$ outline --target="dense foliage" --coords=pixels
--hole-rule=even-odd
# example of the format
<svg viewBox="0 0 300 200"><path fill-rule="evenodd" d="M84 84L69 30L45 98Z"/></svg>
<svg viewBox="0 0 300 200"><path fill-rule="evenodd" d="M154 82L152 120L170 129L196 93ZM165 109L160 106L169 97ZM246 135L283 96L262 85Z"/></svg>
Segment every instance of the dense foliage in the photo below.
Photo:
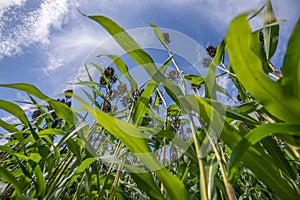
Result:
<svg viewBox="0 0 300 200"><path fill-rule="evenodd" d="M31 102L22 102L34 105L35 109L30 117L14 102L0 100L0 108L18 118L19 124L10 124L0 119L0 127L10 133L0 136L9 142L0 147L0 180L4 188L0 195L1 199L204 199L300 199L299 182L300 162L300 77L300 20L291 34L281 69L272 65L270 60L276 51L280 21L277 21L270 1L267 0L263 10L265 21L261 30L252 31L248 21L260 13L246 13L236 17L231 23L225 37L215 49L212 45L206 49L208 56L203 59L203 66L208 68L205 77L195 74L188 74L176 63L175 54L169 48L170 39L168 33L163 33L154 24L151 27L169 55L164 64L158 67L149 54L136 43L118 24L105 16L90 16L89 18L100 24L135 62L148 73L151 79L139 86L123 59L115 55L105 55L112 60L112 66L100 66L96 63L90 65L100 71L101 76L94 81L86 65L86 71L90 81L80 81L74 85L84 86L85 98L80 97L72 90L66 90L62 98L55 100L45 95L34 86L26 83L10 84L1 84L0 87L16 89L27 93ZM231 94L215 82L219 76L229 76L239 94L235 106L226 105L218 100L218 93ZM71 108L72 100L80 103L84 111ZM193 94L187 92L187 84L192 86ZM118 74L124 76L129 84L121 81ZM171 64L176 68L172 70L168 69ZM109 150L110 154L104 154Z"/></svg>

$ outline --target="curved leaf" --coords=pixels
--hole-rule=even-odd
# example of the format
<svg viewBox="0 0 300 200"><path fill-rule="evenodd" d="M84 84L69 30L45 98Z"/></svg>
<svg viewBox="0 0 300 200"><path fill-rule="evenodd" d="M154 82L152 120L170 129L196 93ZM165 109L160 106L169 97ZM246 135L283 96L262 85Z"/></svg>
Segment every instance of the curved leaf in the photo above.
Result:
<svg viewBox="0 0 300 200"><path fill-rule="evenodd" d="M17 83L15 84L0 84L0 87L4 87L11 88L19 90L21 90L38 98L49 103L49 104L55 111L58 116L65 120L70 124L73 124L74 122L74 117L73 113L70 108L66 105L60 102L54 100L44 94L32 84L24 83Z"/></svg>
<svg viewBox="0 0 300 200"><path fill-rule="evenodd" d="M159 189L156 185L151 174L152 173L131 173L130 175L136 183L138 187L144 191L153 199L163 199L163 195L161 193Z"/></svg>
<svg viewBox="0 0 300 200"><path fill-rule="evenodd" d="M266 156L264 155L257 149L252 146L250 146L248 151L243 155L242 160L247 168L248 167L260 180L274 191L280 198L285 199L298 199L300 196L298 192L286 179L282 177L282 171L277 167L277 163L275 163ZM221 128L221 133L220 137L224 142L231 149L236 149L239 145L242 140L245 140L239 133L236 129L232 128L226 121ZM194 96L198 99L198 105L192 105L197 108L199 105L201 111L206 111L204 112L200 112L201 117L202 117L208 125L212 119L214 115L220 115L220 113L206 101L198 96ZM217 124L217 126L211 128L217 130L219 128ZM215 117L216 120L219 117ZM229 181L230 179L233 177L229 177Z"/></svg>
<svg viewBox="0 0 300 200"><path fill-rule="evenodd" d="M125 62L120 57L112 55L108 55L108 56L115 64L124 77L130 82L131 88L134 91L136 91L138 87L137 82L135 80L130 74L128 70L128 68Z"/></svg>
<svg viewBox="0 0 300 200"><path fill-rule="evenodd" d="M264 29L263 27L264 33L264 42L267 60L268 59L269 61L274 54L276 50L278 42L279 26L277 23L273 23L277 21L276 18L272 5L271 0L266 0L266 3L264 13Z"/></svg>
<svg viewBox="0 0 300 200"><path fill-rule="evenodd" d="M0 100L0 109L4 110L8 112L18 118L25 126L29 126L29 122L26 116L24 111L17 105L13 103L8 101Z"/></svg>
<svg viewBox="0 0 300 200"><path fill-rule="evenodd" d="M249 151L250 147L254 146L255 144L271 134L286 134L300 136L300 125L290 124L265 124L259 126L251 131L246 135L245 136L234 150L231 156L231 158L229 164L229 171L232 173L234 167L237 167L243 158L245 154L245 153Z"/></svg>
<svg viewBox="0 0 300 200"><path fill-rule="evenodd" d="M0 173L1 177L5 178L6 180L14 186L14 188L19 196L22 194L22 186L20 182L18 182L16 178L6 169L0 166Z"/></svg>
<svg viewBox="0 0 300 200"><path fill-rule="evenodd" d="M173 199L190 199L185 187L181 181L176 177L175 177L166 169L161 166L156 159L150 152L149 146L147 144L142 134L139 129L135 126L122 121L99 110L95 110L92 106L89 105L80 98L75 96L75 97L83 106L96 120L101 126L117 138L132 152L136 154L149 169L159 169L154 171L158 177L163 183L168 191L168 195Z"/></svg>
<svg viewBox="0 0 300 200"><path fill-rule="evenodd" d="M300 32L300 19L299 19L293 32L289 40L286 52L284 59L282 70L283 76L281 80L282 87L283 87L285 92L288 94L292 95L300 99L300 47L300 36L299 38Z"/></svg>
<svg viewBox="0 0 300 200"><path fill-rule="evenodd" d="M235 18L230 25L226 38L226 42L228 46L228 51L231 65L238 79L249 92L272 114L280 119L291 123L300 121L300 107L298 106L300 102L297 98L286 96L280 84L271 80L264 74L261 61L251 50L251 30L247 20L247 14L244 14Z"/></svg>

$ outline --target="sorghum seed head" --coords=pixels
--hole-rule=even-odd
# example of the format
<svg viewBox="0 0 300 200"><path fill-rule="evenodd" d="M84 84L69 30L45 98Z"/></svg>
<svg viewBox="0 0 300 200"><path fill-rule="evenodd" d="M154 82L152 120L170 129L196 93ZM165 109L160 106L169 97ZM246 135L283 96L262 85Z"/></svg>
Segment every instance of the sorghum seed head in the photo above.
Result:
<svg viewBox="0 0 300 200"><path fill-rule="evenodd" d="M107 78L111 78L109 77L114 76L114 68L112 67L107 67L104 72L104 73Z"/></svg>
<svg viewBox="0 0 300 200"><path fill-rule="evenodd" d="M132 91L132 98L134 103L136 103L138 100L142 92L141 92L137 90L138 91Z"/></svg>
<svg viewBox="0 0 300 200"><path fill-rule="evenodd" d="M164 41L167 45L168 44L171 42L169 37L169 33L165 32L163 33Z"/></svg>
<svg viewBox="0 0 300 200"><path fill-rule="evenodd" d="M117 91L119 95L122 95L126 92L127 88L126 84L124 83L120 83L117 87Z"/></svg>
<svg viewBox="0 0 300 200"><path fill-rule="evenodd" d="M111 105L108 101L104 101L102 109L102 111L104 111L105 113L109 113L111 110Z"/></svg>
<svg viewBox="0 0 300 200"><path fill-rule="evenodd" d="M202 63L204 68L208 68L211 63L211 58L207 57L205 59L204 57Z"/></svg>
<svg viewBox="0 0 300 200"><path fill-rule="evenodd" d="M123 96L120 101L123 107L127 107L129 103L130 99L129 100L128 96Z"/></svg>
<svg viewBox="0 0 300 200"><path fill-rule="evenodd" d="M66 99L68 99L72 97L73 91L72 89L68 89L70 90L66 90L65 93L64 91Z"/></svg>
<svg viewBox="0 0 300 200"><path fill-rule="evenodd" d="M179 78L179 74L177 70L170 70L167 75L167 77L171 80L176 82Z"/></svg>
<svg viewBox="0 0 300 200"><path fill-rule="evenodd" d="M199 90L201 86L199 85L193 84L192 82L191 87L191 89L195 91Z"/></svg>
<svg viewBox="0 0 300 200"><path fill-rule="evenodd" d="M211 57L214 57L216 53L217 48L211 45L207 47L206 50L207 54Z"/></svg>
<svg viewBox="0 0 300 200"><path fill-rule="evenodd" d="M259 35L259 39L262 44L264 44L264 35L262 30L261 30Z"/></svg>
<svg viewBox="0 0 300 200"><path fill-rule="evenodd" d="M69 107L71 107L71 103L72 105L71 101L67 102L66 101L66 105Z"/></svg>
<svg viewBox="0 0 300 200"><path fill-rule="evenodd" d="M174 127L174 128L178 129L180 127L181 123L181 121L178 116L174 117L172 120L172 124Z"/></svg>
<svg viewBox="0 0 300 200"><path fill-rule="evenodd" d="M41 111L39 110L35 110L32 115L32 119L35 119L41 115Z"/></svg>
<svg viewBox="0 0 300 200"><path fill-rule="evenodd" d="M104 87L108 84L107 83L104 77L102 75L100 78L100 82L99 80L101 86Z"/></svg>
<svg viewBox="0 0 300 200"><path fill-rule="evenodd" d="M242 102L243 101L239 93L236 97L236 99L240 102Z"/></svg>

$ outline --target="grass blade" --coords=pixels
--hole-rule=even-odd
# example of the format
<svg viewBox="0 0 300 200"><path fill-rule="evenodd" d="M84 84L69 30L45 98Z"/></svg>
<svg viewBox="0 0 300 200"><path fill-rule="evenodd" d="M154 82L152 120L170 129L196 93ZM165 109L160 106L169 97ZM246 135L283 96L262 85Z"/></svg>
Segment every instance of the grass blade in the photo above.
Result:
<svg viewBox="0 0 300 200"><path fill-rule="evenodd" d="M281 82L282 86L286 92L287 93L300 99L300 59L299 61L300 55L300 37L299 39L300 31L300 19L299 19L289 41L284 59L282 71L283 75Z"/></svg>
<svg viewBox="0 0 300 200"><path fill-rule="evenodd" d="M136 154L149 169L159 169L154 171L165 186L171 199L189 199L189 196L182 182L178 178L173 176L169 171L161 166L156 159L150 152L150 149L138 128L131 124L126 123L112 116L106 114L100 110L96 110L92 107L86 103L79 97L75 97L83 106L96 120L100 125L117 138L122 141L125 146L132 152Z"/></svg>
<svg viewBox="0 0 300 200"><path fill-rule="evenodd" d="M38 89L33 85L26 83L17 83L15 84L0 84L0 87L4 87L11 88L23 91L36 97L40 99L49 103L49 104L55 111L58 116L65 120L71 125L74 123L74 117L73 113L70 108L66 105L60 102L54 100L44 94Z"/></svg>
<svg viewBox="0 0 300 200"><path fill-rule="evenodd" d="M6 169L0 166L0 173L1 177L6 179L6 180L14 186L14 188L16 191L19 197L20 195L21 197L22 191L22 187L21 183L19 183L15 177Z"/></svg>
<svg viewBox="0 0 300 200"><path fill-rule="evenodd" d="M282 120L293 123L294 122L299 122L300 118L300 107L294 105L299 105L300 101L293 97L286 96L280 84L269 79L264 73L260 59L251 51L251 30L247 20L247 14L243 14L235 18L230 25L226 38L231 65L238 79L249 92L272 114Z"/></svg>

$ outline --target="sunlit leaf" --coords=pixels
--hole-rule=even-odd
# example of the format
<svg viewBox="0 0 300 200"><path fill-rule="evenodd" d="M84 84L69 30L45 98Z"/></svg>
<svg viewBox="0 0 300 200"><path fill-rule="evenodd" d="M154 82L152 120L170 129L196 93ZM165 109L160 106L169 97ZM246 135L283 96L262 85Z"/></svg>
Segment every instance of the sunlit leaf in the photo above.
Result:
<svg viewBox="0 0 300 200"><path fill-rule="evenodd" d="M135 80L130 74L128 70L128 68L125 62L120 57L112 55L108 55L108 56L114 63L120 71L125 78L130 82L131 88L134 91L136 91L138 87L138 86Z"/></svg>
<svg viewBox="0 0 300 200"><path fill-rule="evenodd" d="M278 24L275 24L271 26L269 25L277 21L276 18L272 5L271 0L266 0L266 4L264 10L264 26L263 30L264 34L264 43L266 52L266 56L269 61L274 54L276 50L278 42L279 26Z"/></svg>
<svg viewBox="0 0 300 200"><path fill-rule="evenodd" d="M34 86L30 84L26 83L19 83L15 84L0 84L0 87L14 88L15 89L23 91L36 97L44 101L48 102L50 106L54 109L57 115L68 122L69 124L73 124L74 122L74 116L70 108L66 105L60 102L54 100L44 94L38 89Z"/></svg>
<svg viewBox="0 0 300 200"><path fill-rule="evenodd" d="M183 197L189 199L187 192L184 186L180 180L172 175L169 171L161 166L156 159L150 152L150 150L146 142L138 128L131 124L126 123L118 119L106 114L100 110L96 110L92 107L86 103L79 97L75 97L83 106L96 120L99 124L109 132L122 141L125 146L132 152L136 154L149 169L158 169L154 171L157 175L159 179L163 182L165 186L168 191L169 196L173 199L179 199Z"/></svg>
<svg viewBox="0 0 300 200"><path fill-rule="evenodd" d="M0 173L1 177L5 178L7 181L13 185L16 191L19 196L22 194L22 188L23 188L20 182L6 169L0 166Z"/></svg>
<svg viewBox="0 0 300 200"><path fill-rule="evenodd" d="M281 83L284 89L285 93L296 97L300 99L300 51L299 47L300 45L300 37L299 39L300 31L300 19L299 19L293 32L289 40L286 52L284 59L282 70L283 76L281 80Z"/></svg>
<svg viewBox="0 0 300 200"><path fill-rule="evenodd" d="M251 50L251 30L247 20L247 15L249 14L245 14L235 18L232 22L230 26L226 37L226 41L230 58L231 67L232 67L236 75L239 80L248 91L272 114L281 119L288 122L299 122L300 118L300 107L294 105L298 105L300 102L298 99L292 97L286 96L279 82L274 82L265 75L262 68L262 64L260 60Z"/></svg>

